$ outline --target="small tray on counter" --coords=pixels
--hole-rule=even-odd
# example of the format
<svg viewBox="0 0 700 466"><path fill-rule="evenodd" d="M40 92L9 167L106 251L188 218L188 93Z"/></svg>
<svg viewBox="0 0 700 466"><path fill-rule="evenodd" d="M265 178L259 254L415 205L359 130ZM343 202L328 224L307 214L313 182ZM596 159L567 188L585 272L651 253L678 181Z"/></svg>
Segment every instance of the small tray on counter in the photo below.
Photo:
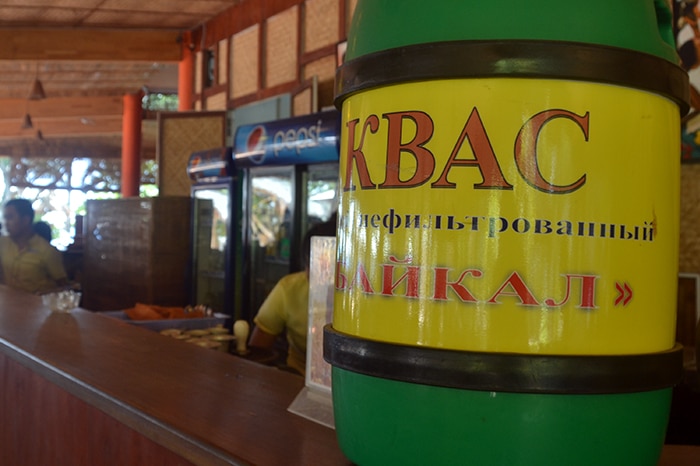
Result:
<svg viewBox="0 0 700 466"><path fill-rule="evenodd" d="M133 320L128 317L124 311L102 311L96 313L127 322L136 326L146 328L153 331L159 332L162 330L173 328L185 330L205 329L219 325L223 325L230 316L224 314L216 313L210 317L199 318L177 319L143 320Z"/></svg>

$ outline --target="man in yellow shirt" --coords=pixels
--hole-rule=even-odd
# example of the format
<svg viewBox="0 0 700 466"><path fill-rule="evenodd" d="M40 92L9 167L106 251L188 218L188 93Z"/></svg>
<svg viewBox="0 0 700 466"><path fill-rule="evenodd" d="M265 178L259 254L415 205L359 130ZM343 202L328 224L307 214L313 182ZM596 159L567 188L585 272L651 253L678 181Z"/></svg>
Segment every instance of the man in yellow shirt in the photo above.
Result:
<svg viewBox="0 0 700 466"><path fill-rule="evenodd" d="M32 293L44 293L68 284L60 252L51 246L47 241L35 234L33 229L34 211L30 201L23 199L14 199L7 202L3 210L4 223L9 236L0 236L0 263L3 275L4 283L10 287Z"/></svg>
<svg viewBox="0 0 700 466"><path fill-rule="evenodd" d="M255 326L248 344L254 347L271 348L274 344L276 338L285 330L288 344L287 366L301 374L305 374L308 324L308 308L309 292L308 271L311 236L336 236L336 217L332 216L330 221L313 226L305 235L302 247L302 256L305 262L305 270L287 275L280 279L263 303L254 319Z"/></svg>

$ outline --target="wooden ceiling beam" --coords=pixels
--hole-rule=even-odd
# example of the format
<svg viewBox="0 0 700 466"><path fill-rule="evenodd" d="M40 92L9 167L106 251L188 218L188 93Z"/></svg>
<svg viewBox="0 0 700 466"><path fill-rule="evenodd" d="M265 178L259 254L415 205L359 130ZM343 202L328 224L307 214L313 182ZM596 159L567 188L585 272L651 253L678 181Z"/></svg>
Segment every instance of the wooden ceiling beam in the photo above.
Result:
<svg viewBox="0 0 700 466"><path fill-rule="evenodd" d="M121 134L122 128L122 121L121 117L104 118L98 118L92 119L85 123L78 118L46 119L32 118L33 127L28 129L22 129L23 120L20 117L14 120L6 119L0 120L0 140L33 137L38 130L41 130L44 136L59 137L83 137L99 135L117 135Z"/></svg>
<svg viewBox="0 0 700 466"><path fill-rule="evenodd" d="M87 118L108 115L122 116L123 112L123 96L95 96L93 97L63 97L49 98L42 100L12 99L0 99L0 120L21 118L28 112L33 118L52 117L83 117Z"/></svg>
<svg viewBox="0 0 700 466"><path fill-rule="evenodd" d="M121 138L123 117L122 110L123 98L110 96L88 98L56 98L29 102L24 99L0 99L0 147L7 151L6 147L24 141L35 139L39 129L46 140L50 139L55 142L56 138L71 139ZM144 119L142 123L142 144L144 157L153 158L155 153L155 142L157 131L157 121ZM23 129L24 115L28 112L31 116L33 128ZM99 152L92 156L99 158ZM24 148L21 152L29 154Z"/></svg>
<svg viewBox="0 0 700 466"><path fill-rule="evenodd" d="M178 62L181 58L181 31L163 30L81 29L8 28L0 30L0 60L77 60Z"/></svg>
<svg viewBox="0 0 700 466"><path fill-rule="evenodd" d="M38 138L36 132L30 132L25 137L10 139L0 139L0 156L25 157L76 157L99 158L121 158L121 135L98 136L92 135L86 135L82 137L68 138L56 138L45 135L43 139ZM144 138L142 145L141 156L143 160L155 159L156 146L155 138Z"/></svg>
<svg viewBox="0 0 700 466"><path fill-rule="evenodd" d="M119 138L107 139L103 138L63 139L55 140L47 138L40 140L35 136L30 138L15 140L10 143L0 140L0 156L39 158L44 157L76 157L99 158L119 158L121 154L120 142Z"/></svg>
<svg viewBox="0 0 700 466"><path fill-rule="evenodd" d="M39 139L35 137L19 140L15 140L10 143L0 140L0 156L11 157L45 158L72 157L119 159L121 155L120 137L111 138L53 139L49 138ZM141 154L142 159L153 159L154 151L145 147Z"/></svg>

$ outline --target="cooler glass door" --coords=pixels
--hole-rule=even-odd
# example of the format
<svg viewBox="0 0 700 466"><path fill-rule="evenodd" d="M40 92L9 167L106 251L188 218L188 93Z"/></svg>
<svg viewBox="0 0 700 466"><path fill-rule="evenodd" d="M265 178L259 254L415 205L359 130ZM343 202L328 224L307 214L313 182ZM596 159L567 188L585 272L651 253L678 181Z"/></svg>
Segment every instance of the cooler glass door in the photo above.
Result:
<svg viewBox="0 0 700 466"><path fill-rule="evenodd" d="M263 168L250 170L248 209L248 241L250 264L250 304L254 316L260 306L279 279L290 272L291 241L293 233L294 203L294 167L282 167L271 169Z"/></svg>
<svg viewBox="0 0 700 466"><path fill-rule="evenodd" d="M337 210L338 206L338 187L339 183L338 166L337 162L324 164L309 165L306 184L306 217L301 231L305 232L315 224L328 221Z"/></svg>
<svg viewBox="0 0 700 466"><path fill-rule="evenodd" d="M230 191L228 186L194 189L193 194L195 199L194 206L193 268L194 274L194 294L195 304L204 304L210 307L216 312L225 312L225 296L227 289L227 256L230 203Z"/></svg>

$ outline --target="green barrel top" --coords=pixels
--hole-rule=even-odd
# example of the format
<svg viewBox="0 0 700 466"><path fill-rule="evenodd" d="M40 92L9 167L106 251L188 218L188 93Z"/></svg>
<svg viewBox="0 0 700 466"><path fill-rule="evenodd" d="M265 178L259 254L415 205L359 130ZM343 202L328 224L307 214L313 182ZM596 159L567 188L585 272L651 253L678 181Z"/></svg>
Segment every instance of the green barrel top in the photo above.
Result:
<svg viewBox="0 0 700 466"><path fill-rule="evenodd" d="M463 40L533 40L572 42L602 45L634 50L652 55L677 63L677 56L673 40L672 15L666 0L597 0L575 1L549 0L431 0L359 0L350 30L347 51L347 60L383 50L410 45L437 42Z"/></svg>

